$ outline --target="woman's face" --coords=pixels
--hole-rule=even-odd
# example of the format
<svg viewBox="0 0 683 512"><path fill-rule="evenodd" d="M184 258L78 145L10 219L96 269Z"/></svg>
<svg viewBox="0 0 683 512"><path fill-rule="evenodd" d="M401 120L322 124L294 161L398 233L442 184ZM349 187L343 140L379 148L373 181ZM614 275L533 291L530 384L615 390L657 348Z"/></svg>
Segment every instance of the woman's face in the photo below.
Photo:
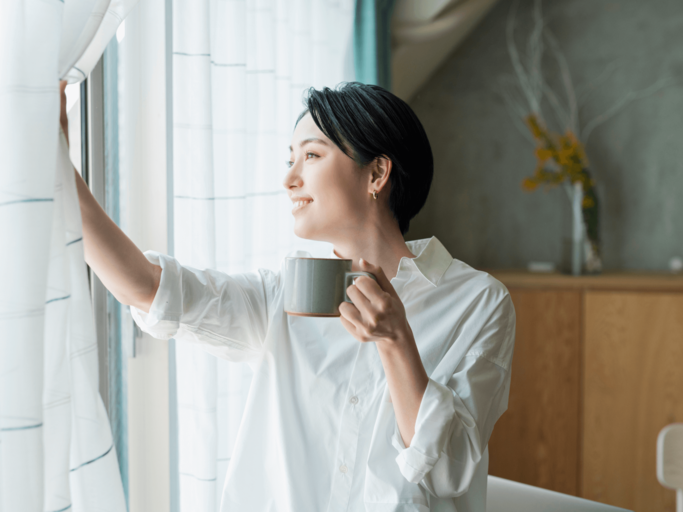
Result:
<svg viewBox="0 0 683 512"><path fill-rule="evenodd" d="M295 218L294 232L300 238L332 242L338 242L349 236L357 236L367 220L367 212L371 206L372 196L370 192L370 170L359 168L353 159L343 153L315 124L310 114L306 114L298 123L291 139L290 168L283 182L293 203L292 213Z"/></svg>

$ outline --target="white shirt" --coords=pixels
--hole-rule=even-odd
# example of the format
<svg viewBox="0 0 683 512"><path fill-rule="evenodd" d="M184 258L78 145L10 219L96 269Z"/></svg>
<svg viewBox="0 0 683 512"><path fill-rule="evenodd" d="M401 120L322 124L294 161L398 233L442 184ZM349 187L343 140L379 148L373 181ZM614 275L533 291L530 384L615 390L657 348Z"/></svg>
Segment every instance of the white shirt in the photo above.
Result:
<svg viewBox="0 0 683 512"><path fill-rule="evenodd" d="M507 289L496 279L455 259L435 237L406 243L416 258L401 258L396 276L390 281L403 302L429 382L420 406L410 447L404 448L376 343L360 343L347 332L338 318L292 317L283 312L283 271L266 270L230 275L213 270L199 270L181 265L173 258L149 251L146 258L163 268L160 285L148 315L131 307L139 328L158 338L194 342L217 357L249 363L255 372L225 483L220 511L279 512L360 511L379 512L484 512L488 466L487 444L495 422L507 408L515 329L515 312Z"/></svg>

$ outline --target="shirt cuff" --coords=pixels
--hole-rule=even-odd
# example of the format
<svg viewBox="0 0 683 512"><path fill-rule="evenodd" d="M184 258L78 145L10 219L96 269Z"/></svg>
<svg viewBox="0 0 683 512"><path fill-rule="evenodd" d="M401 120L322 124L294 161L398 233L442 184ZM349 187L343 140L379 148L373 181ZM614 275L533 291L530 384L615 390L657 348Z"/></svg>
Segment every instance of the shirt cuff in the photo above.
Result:
<svg viewBox="0 0 683 512"><path fill-rule="evenodd" d="M416 421L415 432L410 445L407 449L401 437L397 421L391 441L399 453L395 459L403 476L411 483L419 483L435 465L449 438L452 422L455 415L455 408L451 389L435 381L430 378L421 402Z"/></svg>
<svg viewBox="0 0 683 512"><path fill-rule="evenodd" d="M159 339L171 339L179 329L182 312L182 304L181 267L177 260L169 256L153 251L147 251L143 254L152 263L162 268L160 283L153 301L150 307L149 314L133 306L130 307L131 315L141 330Z"/></svg>

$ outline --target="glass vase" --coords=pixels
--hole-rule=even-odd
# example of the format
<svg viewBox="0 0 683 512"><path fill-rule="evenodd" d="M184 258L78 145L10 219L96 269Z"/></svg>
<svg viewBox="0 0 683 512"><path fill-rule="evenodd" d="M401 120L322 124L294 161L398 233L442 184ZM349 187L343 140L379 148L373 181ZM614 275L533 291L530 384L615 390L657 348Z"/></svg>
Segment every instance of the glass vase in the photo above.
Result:
<svg viewBox="0 0 683 512"><path fill-rule="evenodd" d="M565 188L571 203L572 222L571 275L596 274L602 272L602 264L599 241L597 237L597 198L593 189L590 197L593 207L586 208L584 202L585 193L582 182L576 182L572 184L566 184ZM595 229L590 230L593 236L588 235L589 231L586 227L587 218L590 218L591 222L595 222Z"/></svg>

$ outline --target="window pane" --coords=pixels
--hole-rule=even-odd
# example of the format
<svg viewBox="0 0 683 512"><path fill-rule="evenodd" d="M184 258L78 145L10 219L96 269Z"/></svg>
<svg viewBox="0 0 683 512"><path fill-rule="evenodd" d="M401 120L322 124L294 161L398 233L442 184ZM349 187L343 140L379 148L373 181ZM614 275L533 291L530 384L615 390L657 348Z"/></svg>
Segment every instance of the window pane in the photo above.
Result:
<svg viewBox="0 0 683 512"><path fill-rule="evenodd" d="M65 90L67 101L68 133L69 145L69 155L74 166L81 175L82 171L81 147L82 143L81 130L81 83L68 85Z"/></svg>
<svg viewBox="0 0 683 512"><path fill-rule="evenodd" d="M131 350L134 334L132 320L127 306L123 306L108 291L107 295L109 383L109 413L113 435L117 451L124 490L127 503L129 494L128 465L128 439L127 366L128 358L132 356ZM119 157L119 73L118 42L115 37L108 46L103 56L104 92L105 184L105 209L112 220L123 229L121 219L121 187Z"/></svg>

